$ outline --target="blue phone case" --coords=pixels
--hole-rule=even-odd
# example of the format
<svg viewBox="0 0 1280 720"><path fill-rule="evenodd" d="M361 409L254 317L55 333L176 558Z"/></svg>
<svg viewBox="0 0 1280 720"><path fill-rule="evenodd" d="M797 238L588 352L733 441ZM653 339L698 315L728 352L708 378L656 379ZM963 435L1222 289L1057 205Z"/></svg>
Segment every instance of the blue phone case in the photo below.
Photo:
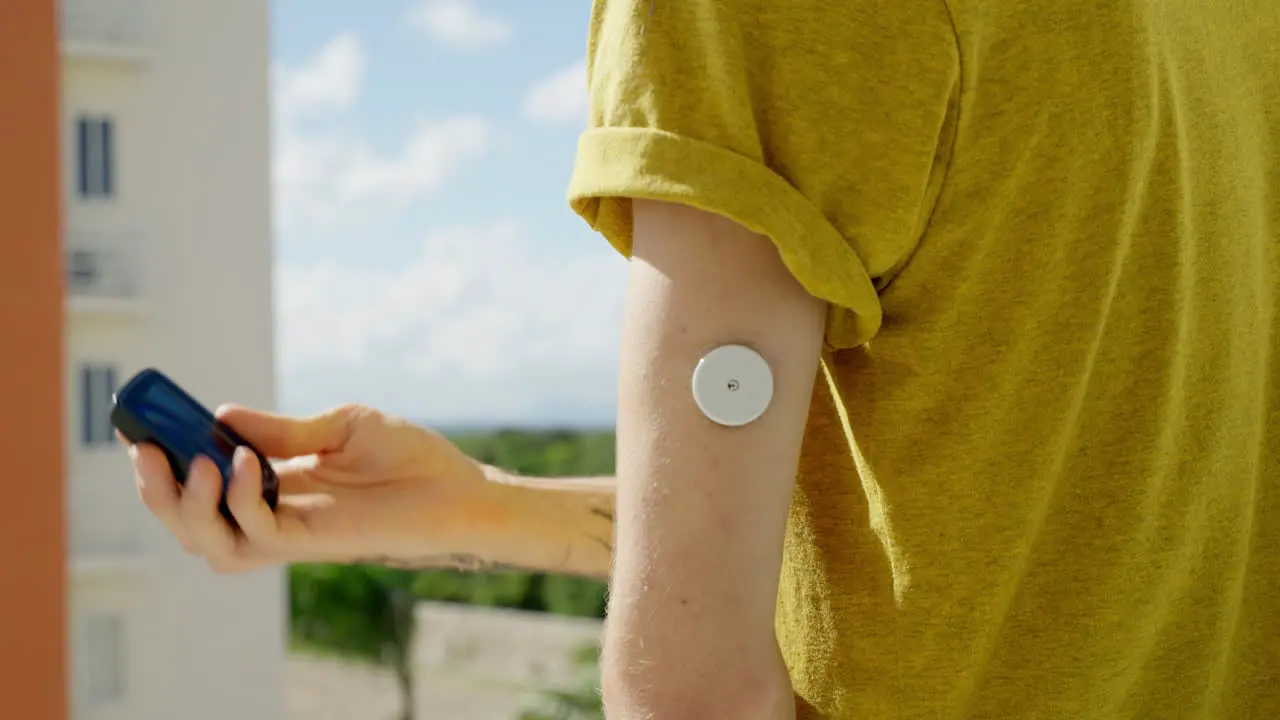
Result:
<svg viewBox="0 0 1280 720"><path fill-rule="evenodd" d="M131 443L152 443L163 451L178 483L185 483L190 466L195 457L202 455L213 461L222 474L223 495L219 508L222 515L234 528L239 528L226 503L226 490L232 475L232 460L235 449L240 446L248 447L258 458L262 468L263 498L273 510L277 507L279 488L278 478L265 456L226 425L218 421L210 411L159 370L147 368L132 377L115 395L109 422Z"/></svg>

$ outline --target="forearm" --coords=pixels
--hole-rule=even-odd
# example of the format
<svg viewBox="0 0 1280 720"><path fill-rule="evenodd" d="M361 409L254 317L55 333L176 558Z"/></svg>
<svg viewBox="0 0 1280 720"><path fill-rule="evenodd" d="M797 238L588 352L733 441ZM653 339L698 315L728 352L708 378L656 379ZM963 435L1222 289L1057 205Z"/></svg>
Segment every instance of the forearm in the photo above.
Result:
<svg viewBox="0 0 1280 720"><path fill-rule="evenodd" d="M447 568L470 570L509 569L583 576L607 579L610 573L614 544L614 500L616 483L614 477L547 478L518 476L490 466L479 465L485 479L478 489L459 502L449 503L450 513L446 521L433 515L437 508L427 508L410 514L412 528L404 534L422 538L424 542L405 542L400 549L384 555L360 560L389 566L418 569ZM444 553L434 549L443 543L451 548Z"/></svg>
<svg viewBox="0 0 1280 720"><path fill-rule="evenodd" d="M610 575L614 549L616 479L611 476L563 478L544 478L519 476L486 465L485 477L495 490L495 521L483 552L492 562L546 572L595 577L606 580Z"/></svg>

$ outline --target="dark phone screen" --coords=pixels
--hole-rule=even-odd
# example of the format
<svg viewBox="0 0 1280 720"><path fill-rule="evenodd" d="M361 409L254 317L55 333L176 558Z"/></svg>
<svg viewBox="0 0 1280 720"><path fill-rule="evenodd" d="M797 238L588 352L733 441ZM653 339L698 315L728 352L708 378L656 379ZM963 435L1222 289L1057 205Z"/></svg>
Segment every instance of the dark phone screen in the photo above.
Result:
<svg viewBox="0 0 1280 720"><path fill-rule="evenodd" d="M173 391L166 383L152 381L146 389L144 400L138 409L160 440L174 452L188 461L197 455L206 455L217 465L225 478L229 477L231 472L231 460L236 446L218 427L206 409L193 403L181 394Z"/></svg>

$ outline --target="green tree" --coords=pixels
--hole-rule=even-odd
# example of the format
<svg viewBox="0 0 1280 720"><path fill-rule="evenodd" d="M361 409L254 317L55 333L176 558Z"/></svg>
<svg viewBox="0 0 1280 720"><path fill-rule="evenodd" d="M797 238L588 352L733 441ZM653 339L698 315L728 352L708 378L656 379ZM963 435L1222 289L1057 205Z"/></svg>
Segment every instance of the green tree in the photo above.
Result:
<svg viewBox="0 0 1280 720"><path fill-rule="evenodd" d="M403 720L414 720L414 685L412 654L415 626L413 585L417 578L417 573L380 567L309 564L291 566L290 571L291 630L294 642L301 646L360 659L387 666L394 672L401 695Z"/></svg>

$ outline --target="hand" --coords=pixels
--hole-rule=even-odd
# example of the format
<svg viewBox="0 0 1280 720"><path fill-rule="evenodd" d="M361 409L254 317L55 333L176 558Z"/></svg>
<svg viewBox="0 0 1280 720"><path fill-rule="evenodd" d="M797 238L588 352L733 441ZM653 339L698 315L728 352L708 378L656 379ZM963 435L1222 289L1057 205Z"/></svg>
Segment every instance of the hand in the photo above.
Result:
<svg viewBox="0 0 1280 720"><path fill-rule="evenodd" d="M193 463L185 486L177 483L161 450L143 443L129 448L142 501L187 551L203 556L217 572L242 572L268 565L296 562L338 562L366 559L466 553L464 533L482 524L488 490L482 467L439 434L361 406L347 404L310 418L293 418L238 406L220 407L215 415L273 461L280 483L279 505L273 513L261 496L261 470L252 452L237 451L226 502L241 530L237 534L218 512L222 477L213 462L201 456Z"/></svg>

